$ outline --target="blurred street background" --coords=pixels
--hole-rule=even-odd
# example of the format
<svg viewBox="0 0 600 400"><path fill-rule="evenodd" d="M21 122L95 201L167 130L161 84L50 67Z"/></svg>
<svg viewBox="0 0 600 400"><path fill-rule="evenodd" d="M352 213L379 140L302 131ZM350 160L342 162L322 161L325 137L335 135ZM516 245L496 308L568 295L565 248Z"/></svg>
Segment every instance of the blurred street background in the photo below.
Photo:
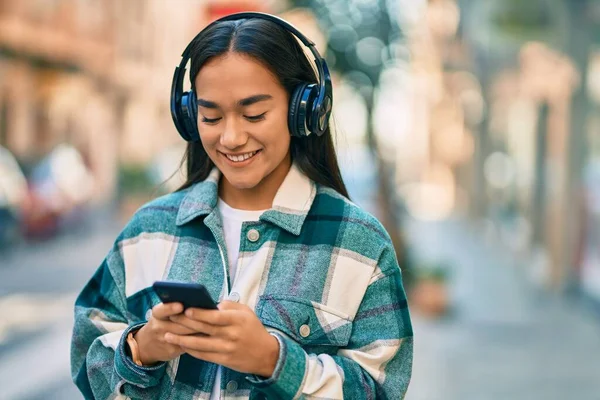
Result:
<svg viewBox="0 0 600 400"><path fill-rule="evenodd" d="M245 10L275 13L290 21L314 41L328 62L334 79L334 124L343 173L353 200L377 216L391 234L403 269L415 329L415 360L408 400L600 399L600 0L27 0L0 0L0 399L81 399L70 379L68 355L74 300L134 211L146 201L174 190L183 179L179 164L185 148L172 123L168 102L173 71L185 46L208 22L227 14Z"/></svg>

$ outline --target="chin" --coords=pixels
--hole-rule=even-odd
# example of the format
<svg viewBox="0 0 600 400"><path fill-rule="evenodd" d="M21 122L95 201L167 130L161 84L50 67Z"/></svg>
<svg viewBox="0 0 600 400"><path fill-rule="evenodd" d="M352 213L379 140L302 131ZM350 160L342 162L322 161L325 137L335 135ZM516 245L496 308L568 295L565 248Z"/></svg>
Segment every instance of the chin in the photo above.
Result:
<svg viewBox="0 0 600 400"><path fill-rule="evenodd" d="M238 190L245 190L252 189L260 183L260 179L244 177L236 176L231 176L225 175L225 177L231 186Z"/></svg>
<svg viewBox="0 0 600 400"><path fill-rule="evenodd" d="M249 190L254 188L258 185L247 182L243 182L241 183L233 183L232 186L239 190Z"/></svg>

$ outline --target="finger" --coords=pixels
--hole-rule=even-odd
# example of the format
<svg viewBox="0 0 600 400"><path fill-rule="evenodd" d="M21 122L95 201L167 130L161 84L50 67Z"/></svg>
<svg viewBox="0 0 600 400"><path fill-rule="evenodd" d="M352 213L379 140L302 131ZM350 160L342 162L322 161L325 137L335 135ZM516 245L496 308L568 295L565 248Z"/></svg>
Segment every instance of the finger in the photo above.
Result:
<svg viewBox="0 0 600 400"><path fill-rule="evenodd" d="M198 332L193 329L174 322L168 321L164 321L163 324L166 324L161 327L161 331L164 332L168 332L173 333L179 335L192 335L198 333Z"/></svg>
<svg viewBox="0 0 600 400"><path fill-rule="evenodd" d="M170 319L172 322L193 331L195 333L201 333L209 335L216 335L219 327L202 322L191 319L181 313L180 315L171 316Z"/></svg>
<svg viewBox="0 0 600 400"><path fill-rule="evenodd" d="M183 312L183 304L175 302L173 303L160 303L152 308L152 316L157 319L164 320L168 320L168 316L179 314Z"/></svg>
<svg viewBox="0 0 600 400"><path fill-rule="evenodd" d="M235 315L236 311L231 310L227 311L215 310L210 310L195 308L190 308L185 311L185 315L189 318L197 321L206 323L211 325L222 326L226 326L231 325L235 323Z"/></svg>
<svg viewBox="0 0 600 400"><path fill-rule="evenodd" d="M190 350L210 353L221 352L225 352L226 349L222 340L210 336L184 335L179 335L168 333L165 336L165 341L171 344L176 345L185 350Z"/></svg>

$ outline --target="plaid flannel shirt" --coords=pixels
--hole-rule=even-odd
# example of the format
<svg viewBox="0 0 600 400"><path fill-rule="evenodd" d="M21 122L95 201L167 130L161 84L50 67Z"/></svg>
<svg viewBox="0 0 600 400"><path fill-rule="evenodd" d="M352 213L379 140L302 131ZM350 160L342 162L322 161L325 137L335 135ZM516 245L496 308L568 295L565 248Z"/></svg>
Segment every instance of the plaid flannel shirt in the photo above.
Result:
<svg viewBox="0 0 600 400"><path fill-rule="evenodd" d="M230 290L225 243L217 204L220 173L216 168L207 179L185 190L158 198L139 209L121 233L107 256L79 296L75 305L75 322L71 348L72 378L87 399L209 399L218 366L187 355L148 368L135 365L125 351L127 333L142 326L150 316L151 308L160 301L150 287L155 280L172 280L203 283L215 299L233 299L249 306L280 343L280 354L273 376L265 379L223 368L221 396L226 399L343 399L399 399L404 397L411 377L413 348L413 335L401 273L389 236L376 219L333 190L314 183L293 165L277 194L271 209L262 214L260 221L243 223L235 284Z"/></svg>

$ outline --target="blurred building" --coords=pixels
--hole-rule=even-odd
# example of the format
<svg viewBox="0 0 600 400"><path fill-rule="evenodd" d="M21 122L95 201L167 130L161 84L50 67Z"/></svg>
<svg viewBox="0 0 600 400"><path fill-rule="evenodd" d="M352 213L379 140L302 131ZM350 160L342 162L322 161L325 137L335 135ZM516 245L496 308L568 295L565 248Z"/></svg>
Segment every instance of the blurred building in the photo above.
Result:
<svg viewBox="0 0 600 400"><path fill-rule="evenodd" d="M510 1L429 0L417 2L410 12L402 13L405 42L399 53L409 54L407 62L389 68L383 76L390 78L382 85L380 97L385 112L382 127L383 135L397 138L392 154L396 159L396 182L410 214L419 219L433 220L466 217L477 223L490 242L499 243L521 259L532 279L544 286L557 290L581 286L600 300L600 235L595 227L599 217L598 131L599 77L598 47L600 3L584 0L565 2L551 0L530 2Z"/></svg>
<svg viewBox="0 0 600 400"><path fill-rule="evenodd" d="M0 142L13 152L25 167L39 160L60 142L67 142L76 146L94 171L100 188L110 187L114 180L114 148L116 139L114 110L115 92L110 85L115 46L114 21L111 14L112 2L54 2L42 1L24 2L2 1L0 5Z"/></svg>
<svg viewBox="0 0 600 400"><path fill-rule="evenodd" d="M26 170L60 143L70 143L80 151L93 173L98 202L111 197L115 190L119 164L144 165L169 144L181 143L172 123L168 102L173 71L185 46L202 27L215 18L233 12L245 10L270 11L277 2L191 0L175 3L162 0L39 0L23 2L0 0L0 144L12 151Z"/></svg>

